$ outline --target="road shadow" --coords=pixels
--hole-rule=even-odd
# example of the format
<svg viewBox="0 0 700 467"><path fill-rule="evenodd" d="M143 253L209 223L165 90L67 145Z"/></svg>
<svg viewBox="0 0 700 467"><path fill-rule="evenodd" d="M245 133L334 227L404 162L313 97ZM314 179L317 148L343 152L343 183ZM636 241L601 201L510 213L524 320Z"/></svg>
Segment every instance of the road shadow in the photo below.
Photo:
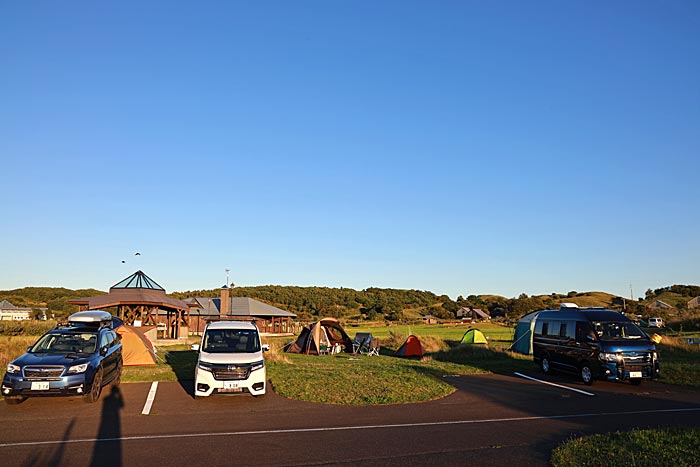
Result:
<svg viewBox="0 0 700 467"><path fill-rule="evenodd" d="M197 361L197 352L190 350L182 350L178 351L168 351L165 358L165 362L169 365L176 376L178 382L185 391L193 397L194 397L194 388L193 383L195 368Z"/></svg>
<svg viewBox="0 0 700 467"><path fill-rule="evenodd" d="M23 467L31 467L40 466L57 467L62 464L63 455L72 430L76 420L73 418L64 432L61 443L59 443L57 448L45 459L40 455L36 451L23 465Z"/></svg>
<svg viewBox="0 0 700 467"><path fill-rule="evenodd" d="M120 411L124 408L124 403L121 392L118 386L112 386L111 392L103 401L100 423L97 436L97 440L94 445L90 466L93 467L122 466L121 420Z"/></svg>

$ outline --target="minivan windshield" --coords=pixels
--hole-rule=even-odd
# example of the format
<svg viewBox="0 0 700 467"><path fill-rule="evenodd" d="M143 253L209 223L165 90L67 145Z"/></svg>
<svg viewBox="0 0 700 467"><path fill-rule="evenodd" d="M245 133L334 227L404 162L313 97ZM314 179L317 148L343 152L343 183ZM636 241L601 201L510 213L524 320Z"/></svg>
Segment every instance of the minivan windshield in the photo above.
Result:
<svg viewBox="0 0 700 467"><path fill-rule="evenodd" d="M97 333L50 333L45 335L30 348L29 353L74 353L91 354L96 352L97 344Z"/></svg>
<svg viewBox="0 0 700 467"><path fill-rule="evenodd" d="M594 322L593 324L596 334L600 339L607 340L638 339L646 337L646 334L632 322Z"/></svg>
<svg viewBox="0 0 700 467"><path fill-rule="evenodd" d="M208 329L203 337L202 351L209 353L250 353L259 352L261 349L257 331L246 329Z"/></svg>

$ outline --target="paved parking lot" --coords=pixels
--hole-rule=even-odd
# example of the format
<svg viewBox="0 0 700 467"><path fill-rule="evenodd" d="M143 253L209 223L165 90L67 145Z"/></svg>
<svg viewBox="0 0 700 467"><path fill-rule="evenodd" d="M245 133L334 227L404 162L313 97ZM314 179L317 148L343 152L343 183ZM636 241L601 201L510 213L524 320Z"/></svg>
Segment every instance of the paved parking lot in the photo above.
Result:
<svg viewBox="0 0 700 467"><path fill-rule="evenodd" d="M16 406L0 406L0 456L10 465L142 465L146 463L185 465L204 462L208 465L358 465L396 465L409 462L415 465L442 465L460 463L467 459L485 465L519 464L526 455L531 465L547 465L551 449L571 435L629 429L635 427L680 425L700 426L700 392L653 383L639 387L603 382L587 387L565 377L546 377L546 381L563 387L554 386L516 376L479 375L446 377L458 390L447 398L427 403L368 407L337 406L286 400L271 392L259 399L248 396L221 396L195 401L191 396L191 383L159 382L147 416L143 414L149 393L153 393L151 383L131 383L114 390L106 389L98 403L89 405L76 398L35 398ZM581 389L594 395L590 396L566 388ZM535 372L526 376L544 379Z"/></svg>

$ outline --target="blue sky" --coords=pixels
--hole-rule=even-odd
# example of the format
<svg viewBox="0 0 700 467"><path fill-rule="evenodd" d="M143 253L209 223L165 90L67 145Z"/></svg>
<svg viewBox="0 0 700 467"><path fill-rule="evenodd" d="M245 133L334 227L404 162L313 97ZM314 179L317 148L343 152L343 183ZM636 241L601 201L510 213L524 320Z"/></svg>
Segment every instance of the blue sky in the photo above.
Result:
<svg viewBox="0 0 700 467"><path fill-rule="evenodd" d="M236 285L299 285L413 288L451 295L542 293L599 290L626 296L673 284L699 284L700 118L700 8L698 2L313 1L285 2L0 2L0 290L34 285L105 289L140 268L171 292L222 286L226 267Z"/></svg>

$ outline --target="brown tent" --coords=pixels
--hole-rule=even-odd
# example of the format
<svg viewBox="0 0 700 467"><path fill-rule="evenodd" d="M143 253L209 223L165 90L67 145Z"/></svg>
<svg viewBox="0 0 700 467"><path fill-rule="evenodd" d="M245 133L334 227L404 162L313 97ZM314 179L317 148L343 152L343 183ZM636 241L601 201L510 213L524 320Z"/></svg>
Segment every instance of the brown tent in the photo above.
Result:
<svg viewBox="0 0 700 467"><path fill-rule="evenodd" d="M338 320L334 318L323 318L315 323L304 327L296 341L287 349L287 352L294 353L299 353L315 355L319 355L323 347L330 350L336 343L343 347L346 352L352 352L352 341Z"/></svg>
<svg viewBox="0 0 700 467"><path fill-rule="evenodd" d="M156 363L155 353L152 342L136 328L126 325L121 325L114 330L121 336L123 364L126 366L155 365Z"/></svg>

